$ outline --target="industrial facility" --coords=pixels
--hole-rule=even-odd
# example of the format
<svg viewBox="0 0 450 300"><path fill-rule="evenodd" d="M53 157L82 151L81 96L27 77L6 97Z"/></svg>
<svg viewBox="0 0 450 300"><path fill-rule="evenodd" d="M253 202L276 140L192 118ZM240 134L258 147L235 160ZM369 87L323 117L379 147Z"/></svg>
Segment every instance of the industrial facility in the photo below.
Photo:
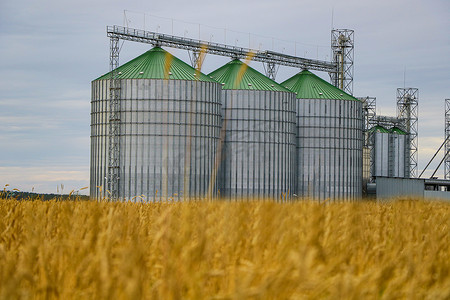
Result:
<svg viewBox="0 0 450 300"><path fill-rule="evenodd" d="M110 40L110 72L92 81L90 191L91 197L130 201L140 201L168 199L181 200L190 198L213 197L237 198L242 197L270 197L284 200L302 198L355 200L367 196L387 196L399 193L392 187L405 185L404 195L412 194L417 195L431 189L442 192L450 185L446 180L432 182L417 178L418 124L418 88L401 88L397 90L397 117L376 116L376 97L353 97L353 58L354 46L352 30L332 30L331 38L332 62L313 60L267 50L255 50L118 26L107 26L107 33ZM124 64L119 66L119 40L151 44L152 49ZM201 72L202 61L207 54L231 57L231 61L207 75ZM275 82L276 66L287 66L299 69L299 73L281 83ZM186 63L166 51L163 46L190 51L191 64ZM249 60L264 63L265 75L247 65ZM316 75L314 71L330 73L330 83ZM445 141L446 153L450 152L450 142L448 137ZM445 154L445 168L449 171L450 161ZM450 135L450 112L446 131Z"/></svg>

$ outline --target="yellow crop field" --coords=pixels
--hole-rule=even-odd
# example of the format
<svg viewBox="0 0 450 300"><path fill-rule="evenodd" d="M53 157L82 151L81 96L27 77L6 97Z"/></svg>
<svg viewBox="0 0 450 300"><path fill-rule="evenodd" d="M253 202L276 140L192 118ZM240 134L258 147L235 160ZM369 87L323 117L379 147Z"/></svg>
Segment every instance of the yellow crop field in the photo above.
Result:
<svg viewBox="0 0 450 300"><path fill-rule="evenodd" d="M450 203L433 201L400 200L382 203L372 202L341 202L321 204L313 201L288 202L260 201L192 201L173 203L120 203L85 201L21 201L0 199L0 299L450 299Z"/></svg>

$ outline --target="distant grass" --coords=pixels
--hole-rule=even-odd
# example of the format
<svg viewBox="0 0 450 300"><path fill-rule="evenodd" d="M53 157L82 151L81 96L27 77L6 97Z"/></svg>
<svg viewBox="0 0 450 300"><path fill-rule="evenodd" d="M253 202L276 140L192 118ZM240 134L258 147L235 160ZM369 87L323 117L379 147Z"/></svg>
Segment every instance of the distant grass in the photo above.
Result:
<svg viewBox="0 0 450 300"><path fill-rule="evenodd" d="M50 193L51 194L41 193L37 193L5 190L0 192L0 198L8 199L25 200L41 200L45 201L50 200L89 200L90 198L89 196L85 195L60 194L56 194Z"/></svg>
<svg viewBox="0 0 450 300"><path fill-rule="evenodd" d="M81 201L21 201L0 199L0 299L141 299L409 299L450 299L450 203L408 200L383 203L370 202L321 204L310 201L279 203L271 201L200 201L146 204Z"/></svg>

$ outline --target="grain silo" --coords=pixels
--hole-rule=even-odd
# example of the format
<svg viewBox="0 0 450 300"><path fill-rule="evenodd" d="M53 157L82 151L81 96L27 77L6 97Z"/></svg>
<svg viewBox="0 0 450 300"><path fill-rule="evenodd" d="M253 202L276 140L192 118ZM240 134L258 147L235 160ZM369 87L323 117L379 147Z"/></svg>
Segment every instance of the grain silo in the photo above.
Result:
<svg viewBox="0 0 450 300"><path fill-rule="evenodd" d="M389 158L391 149L390 148L390 141L389 143L390 135L390 131L382 126L378 125L371 128L372 135L374 148L373 153L373 168L374 168L372 172L373 176L381 176L385 177L389 176Z"/></svg>
<svg viewBox="0 0 450 300"><path fill-rule="evenodd" d="M196 73L196 70L159 47L155 47L138 57L121 66L117 70L120 87L120 148L119 199L131 199L137 196L148 198L163 197L180 197L204 195L208 189L213 168L217 144L219 139L221 122L220 84L201 73ZM110 73L98 78L92 82L91 123L91 197L101 197L99 186L107 189L108 159L108 130Z"/></svg>
<svg viewBox="0 0 450 300"><path fill-rule="evenodd" d="M297 189L299 196L321 199L330 198L358 198L362 196L362 165L363 129L362 102L325 81L307 70L304 70L280 84L297 93L296 109L297 115L297 156L298 176Z"/></svg>
<svg viewBox="0 0 450 300"><path fill-rule="evenodd" d="M409 153L409 137L407 133L398 127L393 127L390 131L390 154L392 158L390 161L390 177L400 177L405 178L409 177L410 172Z"/></svg>
<svg viewBox="0 0 450 300"><path fill-rule="evenodd" d="M225 136L221 160L219 176L219 185L220 195L242 197L251 196L276 196L292 193L295 188L295 95L291 92L274 81L236 59L209 74L213 78L222 84L222 112Z"/></svg>
<svg viewBox="0 0 450 300"><path fill-rule="evenodd" d="M371 129L374 147L373 154L373 172L374 176L383 177L395 177L408 178L410 173L409 150L409 134L396 126L392 127L391 129L387 129L380 125L376 125Z"/></svg>

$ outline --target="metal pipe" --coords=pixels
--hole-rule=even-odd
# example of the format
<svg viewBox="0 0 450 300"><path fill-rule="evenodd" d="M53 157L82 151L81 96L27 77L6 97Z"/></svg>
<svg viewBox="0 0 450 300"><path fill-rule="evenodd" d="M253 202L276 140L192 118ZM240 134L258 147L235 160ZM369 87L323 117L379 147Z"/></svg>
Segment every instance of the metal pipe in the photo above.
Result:
<svg viewBox="0 0 450 300"><path fill-rule="evenodd" d="M430 177L431 180L432 176L433 178L435 174L445 159L448 155L448 154L450 151L450 149L448 150L447 151L443 158L440 162L436 169Z"/></svg>
<svg viewBox="0 0 450 300"><path fill-rule="evenodd" d="M447 136L447 137L436 152L426 166L419 176L418 178L422 178L421 177L425 171L431 163L441 149L445 144L449 138L450 136ZM445 154L444 159L446 156Z"/></svg>

